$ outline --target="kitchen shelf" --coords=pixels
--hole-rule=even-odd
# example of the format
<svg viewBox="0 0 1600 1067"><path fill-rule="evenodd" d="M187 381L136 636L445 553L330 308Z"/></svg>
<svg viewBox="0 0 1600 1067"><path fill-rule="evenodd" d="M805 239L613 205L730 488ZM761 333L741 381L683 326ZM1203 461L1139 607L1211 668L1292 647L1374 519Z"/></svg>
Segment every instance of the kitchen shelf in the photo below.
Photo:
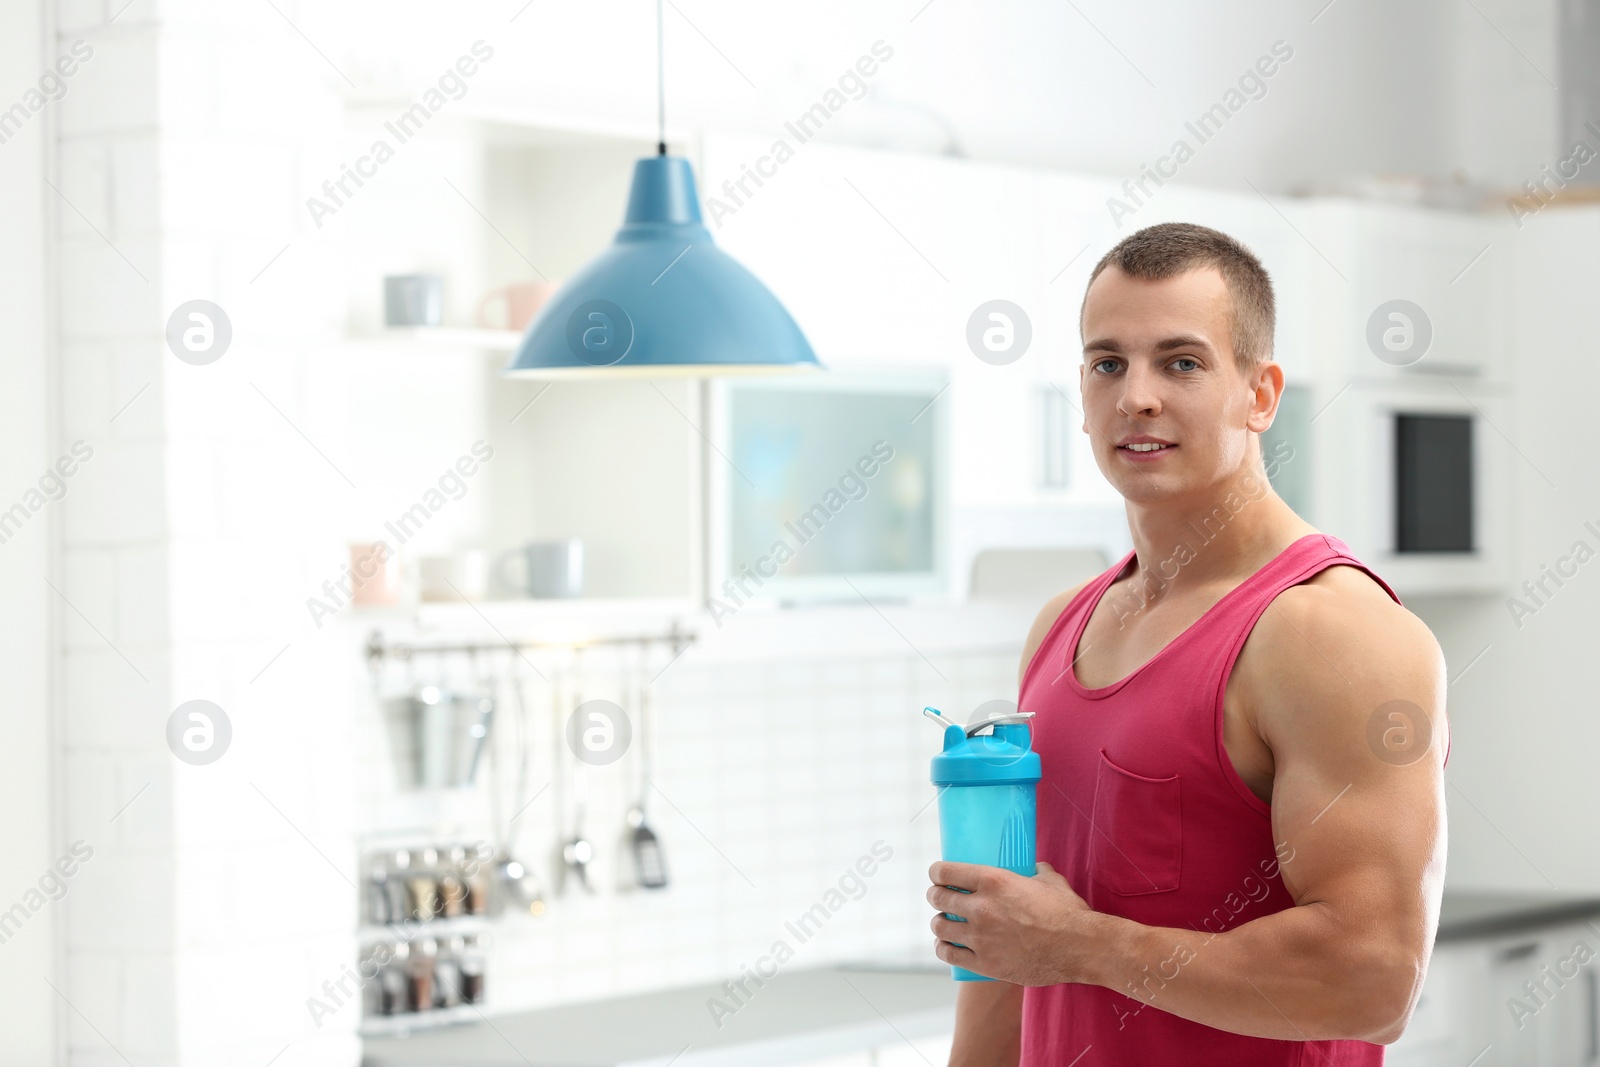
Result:
<svg viewBox="0 0 1600 1067"><path fill-rule="evenodd" d="M355 343L397 343L442 350L473 350L510 353L516 350L523 336L521 331L480 328L454 327L392 327L377 331L352 334L348 339Z"/></svg>
<svg viewBox="0 0 1600 1067"><path fill-rule="evenodd" d="M479 915L461 916L436 918L425 922L413 922L408 927L396 922L395 927L365 923L358 927L356 934L357 939L362 945L384 942L404 941L409 944L424 939L439 940L455 936L479 935L492 932L492 924L489 916ZM405 931L409 937L396 933L396 928Z"/></svg>
<svg viewBox="0 0 1600 1067"><path fill-rule="evenodd" d="M463 1004L458 1006L436 1009L425 1012L415 1012L385 1016L373 1016L363 1019L358 1030L361 1036L369 1038L404 1038L412 1033L436 1029L447 1026L478 1022L484 1019L483 1004Z"/></svg>
<svg viewBox="0 0 1600 1067"><path fill-rule="evenodd" d="M597 636L609 633L634 632L639 626L699 615L703 606L691 598L590 598L513 599L470 602L419 602L413 618L416 632L479 632L490 626L510 636L528 636L529 631L540 633L552 630L592 632Z"/></svg>

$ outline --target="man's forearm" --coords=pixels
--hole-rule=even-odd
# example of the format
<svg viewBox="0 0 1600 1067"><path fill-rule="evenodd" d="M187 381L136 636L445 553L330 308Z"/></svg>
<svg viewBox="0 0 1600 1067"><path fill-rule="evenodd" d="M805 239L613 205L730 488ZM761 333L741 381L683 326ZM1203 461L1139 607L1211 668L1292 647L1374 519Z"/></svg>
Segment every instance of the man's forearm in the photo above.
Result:
<svg viewBox="0 0 1600 1067"><path fill-rule="evenodd" d="M1135 999L1122 1023L1132 1027L1146 1005L1225 1031L1282 1040L1356 1039L1392 1042L1418 980L1420 961L1399 960L1389 949L1335 925L1320 904L1291 907L1218 934L1175 928L1148 926L1107 914L1098 928L1100 969L1092 981Z"/></svg>
<svg viewBox="0 0 1600 1067"><path fill-rule="evenodd" d="M961 982L957 997L956 1025L949 1067L1017 1067L1020 1057L1021 1012L1024 988L1007 982Z"/></svg>

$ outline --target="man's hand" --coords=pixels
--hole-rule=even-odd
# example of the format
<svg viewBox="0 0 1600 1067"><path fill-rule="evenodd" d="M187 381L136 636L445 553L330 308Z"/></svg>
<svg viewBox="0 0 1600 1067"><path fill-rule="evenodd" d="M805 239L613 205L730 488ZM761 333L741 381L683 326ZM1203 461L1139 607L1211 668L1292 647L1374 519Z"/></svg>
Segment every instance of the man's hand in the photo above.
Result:
<svg viewBox="0 0 1600 1067"><path fill-rule="evenodd" d="M1108 917L1094 911L1048 863L1037 863L1037 874L1031 878L996 867L940 861L930 866L927 900L938 911L930 925L938 940L935 951L941 960L986 976L1024 986L1042 986L1068 982L1094 982L1093 966ZM945 918L945 912L967 919L964 923Z"/></svg>

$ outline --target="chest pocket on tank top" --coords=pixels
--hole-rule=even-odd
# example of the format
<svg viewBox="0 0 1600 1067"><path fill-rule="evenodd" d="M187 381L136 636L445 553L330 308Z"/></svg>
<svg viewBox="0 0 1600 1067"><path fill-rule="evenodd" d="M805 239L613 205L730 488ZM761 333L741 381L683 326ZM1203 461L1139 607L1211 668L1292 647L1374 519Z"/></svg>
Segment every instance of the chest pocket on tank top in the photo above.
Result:
<svg viewBox="0 0 1600 1067"><path fill-rule="evenodd" d="M1162 778L1147 777L1118 766L1101 748L1091 817L1090 870L1095 881L1114 893L1130 896L1173 891L1179 887L1182 849L1181 788L1178 774Z"/></svg>

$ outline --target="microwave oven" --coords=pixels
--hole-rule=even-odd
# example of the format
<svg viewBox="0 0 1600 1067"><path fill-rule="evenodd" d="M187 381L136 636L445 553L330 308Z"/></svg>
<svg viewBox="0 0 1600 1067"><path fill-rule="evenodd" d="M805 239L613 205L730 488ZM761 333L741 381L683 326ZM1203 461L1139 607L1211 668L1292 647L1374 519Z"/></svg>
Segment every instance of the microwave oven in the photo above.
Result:
<svg viewBox="0 0 1600 1067"><path fill-rule="evenodd" d="M1400 593L1493 592L1505 584L1509 540L1511 463L1526 463L1512 444L1509 403L1503 394L1477 383L1433 380L1353 383L1327 401L1312 418L1315 515L1305 516L1320 528L1342 539Z"/></svg>

